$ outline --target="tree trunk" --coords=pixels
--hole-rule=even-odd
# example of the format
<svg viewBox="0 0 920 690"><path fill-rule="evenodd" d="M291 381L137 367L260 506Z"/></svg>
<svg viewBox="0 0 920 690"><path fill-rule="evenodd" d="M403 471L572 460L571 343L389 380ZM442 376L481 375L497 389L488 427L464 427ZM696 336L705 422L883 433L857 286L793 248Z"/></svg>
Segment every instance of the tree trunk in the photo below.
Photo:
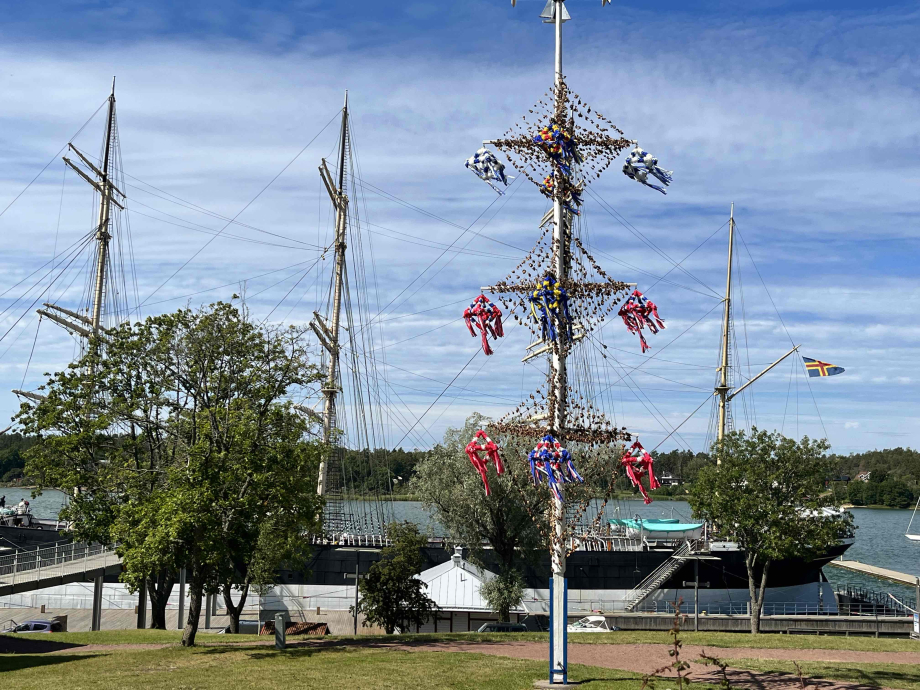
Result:
<svg viewBox="0 0 920 690"><path fill-rule="evenodd" d="M147 592L151 607L151 619L150 628L166 630L166 611L168 600L175 583L175 574L165 571L161 571L156 573L146 581Z"/></svg>
<svg viewBox="0 0 920 690"><path fill-rule="evenodd" d="M497 612L498 616L499 622L506 623L510 622L510 608L504 606Z"/></svg>
<svg viewBox="0 0 920 690"><path fill-rule="evenodd" d="M756 629L754 625L753 615L752 618L752 633L760 633L760 620L764 602L769 568L771 562L770 560L766 560L763 567L759 594L756 603Z"/></svg>
<svg viewBox="0 0 920 690"><path fill-rule="evenodd" d="M746 563L748 575L750 603L750 616L751 634L758 634L760 631L760 624L761 614L765 598L765 590L767 582L770 560L765 561L762 571L759 593L755 583L755 573L754 568L756 561L756 557L749 552L746 555Z"/></svg>
<svg viewBox="0 0 920 690"><path fill-rule="evenodd" d="M745 561L748 575L749 595L750 625L752 634L759 633L759 611L757 611L756 603L757 599L756 595L755 574L754 570L755 560L755 556L748 550L745 555Z"/></svg>
<svg viewBox="0 0 920 690"><path fill-rule="evenodd" d="M194 646L198 627L201 610L203 593L203 588L200 575L195 568L193 571L193 575L189 590L190 594L189 601L189 612L186 624L183 633L181 644L187 647Z"/></svg>
<svg viewBox="0 0 920 690"><path fill-rule="evenodd" d="M233 604L231 588L231 584L225 584L221 587L226 608L230 617L230 634L239 634L239 620L248 595L249 584L246 584L241 587L241 596L238 604Z"/></svg>

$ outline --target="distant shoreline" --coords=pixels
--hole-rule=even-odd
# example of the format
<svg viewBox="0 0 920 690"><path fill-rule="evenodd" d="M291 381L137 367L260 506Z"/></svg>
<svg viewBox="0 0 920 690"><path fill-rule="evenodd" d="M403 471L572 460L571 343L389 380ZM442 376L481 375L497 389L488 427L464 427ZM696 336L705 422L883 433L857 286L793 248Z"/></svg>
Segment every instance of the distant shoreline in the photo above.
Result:
<svg viewBox="0 0 920 690"><path fill-rule="evenodd" d="M404 501L421 502L420 497L412 494L396 494L392 495L382 494L378 497L373 495L347 496L345 500L366 501L383 500ZM611 495L610 500L642 500L641 494L619 493ZM667 496L669 495L656 496L652 493L653 501L686 501L688 496ZM603 496L596 496L594 500L603 500Z"/></svg>
<svg viewBox="0 0 920 690"><path fill-rule="evenodd" d="M866 505L857 505L846 503L840 506L841 509L864 508L876 509L885 510L910 510L910 507L905 508L901 508L890 506L874 504Z"/></svg>

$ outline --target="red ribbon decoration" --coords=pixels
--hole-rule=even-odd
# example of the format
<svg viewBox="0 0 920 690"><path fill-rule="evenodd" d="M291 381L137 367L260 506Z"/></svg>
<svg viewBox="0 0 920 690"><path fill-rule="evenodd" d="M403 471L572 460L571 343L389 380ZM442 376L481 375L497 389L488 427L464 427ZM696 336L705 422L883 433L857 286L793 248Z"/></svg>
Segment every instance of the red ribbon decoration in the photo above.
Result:
<svg viewBox="0 0 920 690"><path fill-rule="evenodd" d="M504 474L505 469L499 454L499 447L488 436L483 430L478 430L471 441L466 447L465 451L474 467L479 473L485 488L486 497L492 494L487 479L487 464L490 460L495 464L496 474Z"/></svg>
<svg viewBox="0 0 920 690"><path fill-rule="evenodd" d="M650 348L641 330L647 327L651 333L657 334L660 329L665 329L664 321L659 317L656 305L636 289L630 296L618 312L629 332L637 334L640 339L641 351L644 353Z"/></svg>
<svg viewBox="0 0 920 690"><path fill-rule="evenodd" d="M654 460L637 439L633 444L624 454L621 460L621 464L632 484L638 488L644 499L646 505L651 504L652 500L641 482L641 478L647 474L649 478L649 490L655 490L661 486L654 474L653 468Z"/></svg>
<svg viewBox="0 0 920 690"><path fill-rule="evenodd" d="M471 336L475 337L474 323L480 332L484 354L488 356L494 354L488 342L488 335L491 334L494 340L504 335L501 318L503 312L482 294L475 298L468 308L463 312L463 317Z"/></svg>

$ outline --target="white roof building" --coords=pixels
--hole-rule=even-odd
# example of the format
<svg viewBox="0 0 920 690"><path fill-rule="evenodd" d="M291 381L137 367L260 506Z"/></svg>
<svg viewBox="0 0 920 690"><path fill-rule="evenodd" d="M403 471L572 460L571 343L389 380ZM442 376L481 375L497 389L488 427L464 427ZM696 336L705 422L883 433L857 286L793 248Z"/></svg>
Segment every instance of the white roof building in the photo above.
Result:
<svg viewBox="0 0 920 690"><path fill-rule="evenodd" d="M417 577L428 585L426 593L435 602L441 611L461 611L488 612L492 610L481 595L480 586L496 577L495 573L479 567L463 559L461 547L455 547L455 551L450 560L420 573ZM525 604L518 611L529 612Z"/></svg>

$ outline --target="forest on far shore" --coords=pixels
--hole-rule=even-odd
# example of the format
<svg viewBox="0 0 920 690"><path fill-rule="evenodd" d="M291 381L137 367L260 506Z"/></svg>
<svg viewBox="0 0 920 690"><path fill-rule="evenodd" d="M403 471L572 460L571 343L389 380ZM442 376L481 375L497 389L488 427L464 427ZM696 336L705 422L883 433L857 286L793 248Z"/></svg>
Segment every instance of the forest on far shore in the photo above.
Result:
<svg viewBox="0 0 920 690"><path fill-rule="evenodd" d="M837 465L837 476L829 478L829 484L841 502L861 506L873 505L900 508L912 507L920 494L920 451L899 447L891 449L874 450L846 455L831 455ZM393 450L377 449L373 451L346 451L344 465L346 480L353 494L367 496L396 494L403 496L408 493L408 485L415 472L415 466L428 452L423 450L407 450L400 448ZM674 478L676 485L657 490L663 495L680 496L686 492L686 485L694 481L700 469L713 461L709 454L684 450L675 450L666 452L652 452L658 477L668 475ZM35 443L35 439L9 433L0 435L0 483L28 482L23 473L25 450ZM617 487L624 492L634 491L626 478L621 476ZM867 482L857 478L867 473Z"/></svg>

